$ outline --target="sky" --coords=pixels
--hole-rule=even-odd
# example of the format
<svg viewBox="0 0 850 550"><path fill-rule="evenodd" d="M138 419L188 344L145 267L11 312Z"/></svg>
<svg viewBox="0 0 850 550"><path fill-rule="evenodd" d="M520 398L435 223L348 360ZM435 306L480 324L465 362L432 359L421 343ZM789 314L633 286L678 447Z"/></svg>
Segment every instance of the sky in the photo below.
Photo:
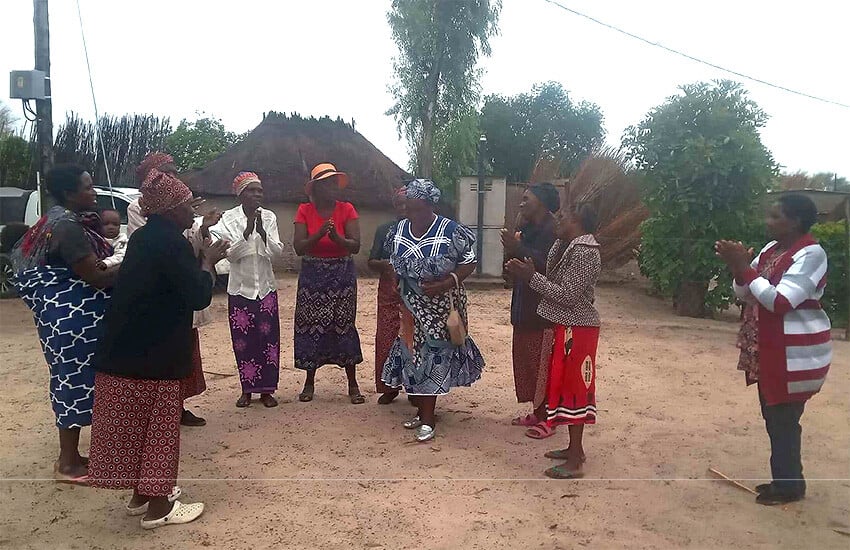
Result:
<svg viewBox="0 0 850 550"><path fill-rule="evenodd" d="M393 103L387 87L393 81L392 58L397 53L386 18L390 0L222 0L148 0L142 1L80 0L97 102L100 114L149 113L171 117L174 127L181 118L194 119L198 112L219 117L231 131L247 132L261 122L263 112L271 110L354 120L356 129L399 165L408 168L408 145L398 137L395 121L384 114ZM699 3L670 0L559 0L564 5L648 39L744 74L850 105L850 47L846 41L850 4L826 0L792 1L720 0ZM499 35L492 39L492 56L481 60L483 94L515 94L529 91L536 82L560 81L575 101L588 100L601 106L609 144L619 145L624 128L639 123L649 110L677 92L679 85L733 76L631 39L539 0L503 0ZM850 178L850 109L826 104L737 78L744 83L751 96L771 117L761 137L785 171L834 172ZM93 120L94 114L75 0L50 1L51 49L54 123L57 127L69 110ZM34 63L31 0L1 0L0 72L32 68ZM9 100L6 92L0 95L23 119L20 102Z"/></svg>

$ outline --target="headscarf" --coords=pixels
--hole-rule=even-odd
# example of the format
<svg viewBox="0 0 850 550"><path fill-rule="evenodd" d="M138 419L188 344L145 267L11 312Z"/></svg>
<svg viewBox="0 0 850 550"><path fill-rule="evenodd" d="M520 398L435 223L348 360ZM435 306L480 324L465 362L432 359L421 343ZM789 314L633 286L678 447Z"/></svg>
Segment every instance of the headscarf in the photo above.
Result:
<svg viewBox="0 0 850 550"><path fill-rule="evenodd" d="M260 179L256 173L245 171L247 172L240 172L233 181L233 191L236 196L239 196L251 183L261 183Z"/></svg>
<svg viewBox="0 0 850 550"><path fill-rule="evenodd" d="M424 179L416 179L406 184L406 197L409 199L419 199L424 200L433 205L437 205L439 203L441 196L441 192L432 181Z"/></svg>
<svg viewBox="0 0 850 550"><path fill-rule="evenodd" d="M138 166L136 172L137 182L145 182L149 172L154 169L158 169L167 164L173 164L174 160L172 156L163 152L154 152L148 154Z"/></svg>
<svg viewBox="0 0 850 550"><path fill-rule="evenodd" d="M560 210L560 194L553 184L547 182L532 185L528 188L530 192L534 194L549 211L553 213Z"/></svg>
<svg viewBox="0 0 850 550"><path fill-rule="evenodd" d="M142 213L146 217L167 212L189 201L193 198L192 192L181 180L169 174L152 169L148 174L140 189L141 193L139 203Z"/></svg>

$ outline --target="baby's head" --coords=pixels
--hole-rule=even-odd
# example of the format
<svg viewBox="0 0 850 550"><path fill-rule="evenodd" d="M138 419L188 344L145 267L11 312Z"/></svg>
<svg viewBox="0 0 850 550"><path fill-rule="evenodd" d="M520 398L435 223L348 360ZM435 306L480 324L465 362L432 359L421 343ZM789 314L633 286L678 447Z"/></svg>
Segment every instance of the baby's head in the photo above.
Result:
<svg viewBox="0 0 850 550"><path fill-rule="evenodd" d="M111 209L105 209L100 212L101 224L101 230L103 237L110 239L118 238L121 223L120 214L117 210Z"/></svg>

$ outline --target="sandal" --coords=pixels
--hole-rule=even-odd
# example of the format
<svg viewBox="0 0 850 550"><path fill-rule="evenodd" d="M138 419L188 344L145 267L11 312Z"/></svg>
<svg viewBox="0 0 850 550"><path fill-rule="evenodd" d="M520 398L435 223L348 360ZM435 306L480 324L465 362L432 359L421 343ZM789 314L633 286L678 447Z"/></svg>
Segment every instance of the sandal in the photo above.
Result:
<svg viewBox="0 0 850 550"><path fill-rule="evenodd" d="M560 464L562 465L555 466L545 470L544 474L548 477L555 479L573 479L582 478L585 474L580 470L572 470L564 468L565 464Z"/></svg>
<svg viewBox="0 0 850 550"><path fill-rule="evenodd" d="M314 394L314 386L310 385L305 385L304 388L298 397L300 402L309 402L313 400Z"/></svg>
<svg viewBox="0 0 850 550"><path fill-rule="evenodd" d="M543 421L538 423L526 431L525 434L527 437L538 440L543 439L550 437L556 433L556 428L549 426L547 422Z"/></svg>
<svg viewBox="0 0 850 550"><path fill-rule="evenodd" d="M175 500L172 509L167 515L162 518L154 520L147 520L141 519L141 528L149 530L168 525L175 524L185 524L194 521L203 514L204 508L204 503L182 504L179 500Z"/></svg>
<svg viewBox="0 0 850 550"><path fill-rule="evenodd" d="M260 402L267 408L273 408L278 406L278 401L270 394L262 394L260 398Z"/></svg>
<svg viewBox="0 0 850 550"><path fill-rule="evenodd" d="M403 423L403 427L406 429L414 429L418 428L423 425L423 424L419 416L416 416L411 419Z"/></svg>
<svg viewBox="0 0 850 550"><path fill-rule="evenodd" d="M68 474L64 474L59 471L58 461L54 463L54 480L59 483L69 484L74 485L87 486L89 482L89 477L87 473L79 476L73 476Z"/></svg>
<svg viewBox="0 0 850 550"><path fill-rule="evenodd" d="M365 403L365 398L360 392L359 387L349 387L349 392L350 402L353 404L361 404Z"/></svg>
<svg viewBox="0 0 850 550"><path fill-rule="evenodd" d="M511 426L517 426L532 427L536 425L540 422L538 418L533 414L528 414L524 417L520 417L514 418L511 422Z"/></svg>
<svg viewBox="0 0 850 550"><path fill-rule="evenodd" d="M250 394L242 394L236 403L236 407L241 408L248 407L251 403L252 399Z"/></svg>
<svg viewBox="0 0 850 550"><path fill-rule="evenodd" d="M399 394L399 390L395 390L384 393L378 398L377 403L383 405L387 405L393 402L397 398Z"/></svg>
<svg viewBox="0 0 850 550"><path fill-rule="evenodd" d="M547 458L559 460L566 460L569 458L568 449L561 449L559 450L549 451L544 454L544 457ZM586 455L582 454L580 458L582 463L586 462Z"/></svg>
<svg viewBox="0 0 850 550"><path fill-rule="evenodd" d="M145 514L147 511L149 502L146 502L141 505L136 507L132 507L127 504L126 511L129 516L137 516ZM174 502L182 495L182 491L180 487L175 485L171 492L167 497L169 502Z"/></svg>

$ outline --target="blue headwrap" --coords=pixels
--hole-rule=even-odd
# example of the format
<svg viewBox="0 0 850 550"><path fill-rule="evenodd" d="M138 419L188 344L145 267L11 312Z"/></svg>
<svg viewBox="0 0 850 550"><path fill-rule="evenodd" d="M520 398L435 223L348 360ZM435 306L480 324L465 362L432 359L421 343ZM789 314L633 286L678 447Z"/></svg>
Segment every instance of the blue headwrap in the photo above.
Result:
<svg viewBox="0 0 850 550"><path fill-rule="evenodd" d="M424 179L416 179L406 184L406 197L409 199L419 199L424 200L434 205L439 203L441 196L441 192L432 181Z"/></svg>

